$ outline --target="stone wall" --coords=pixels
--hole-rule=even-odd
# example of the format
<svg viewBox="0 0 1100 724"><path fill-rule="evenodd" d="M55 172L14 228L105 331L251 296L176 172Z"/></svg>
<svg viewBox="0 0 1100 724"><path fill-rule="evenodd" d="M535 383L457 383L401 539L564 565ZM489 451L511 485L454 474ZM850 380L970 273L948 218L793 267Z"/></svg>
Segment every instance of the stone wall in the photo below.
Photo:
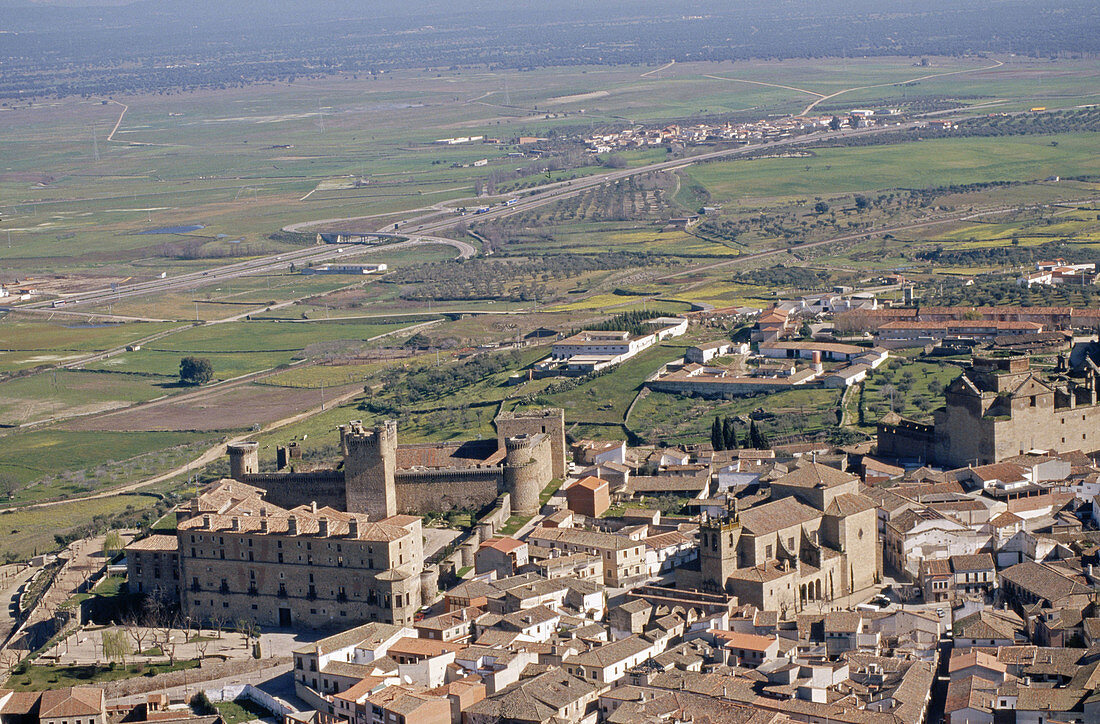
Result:
<svg viewBox="0 0 1100 724"><path fill-rule="evenodd" d="M346 511L367 513L373 519L385 518L399 512L394 484L396 471L397 421L388 420L371 430L366 430L354 422L340 428L344 462Z"/></svg>
<svg viewBox="0 0 1100 724"><path fill-rule="evenodd" d="M321 507L328 506L338 510L344 510L346 505L344 472L335 470L323 470L325 471L245 474L240 481L266 490L264 499L276 506L288 509L315 501Z"/></svg>
<svg viewBox="0 0 1100 724"><path fill-rule="evenodd" d="M552 477L564 480L567 471L564 411L559 408L549 408L545 410L502 412L495 421L500 446L504 447L507 438L523 435L532 437L538 434L546 434L550 441L552 459Z"/></svg>
<svg viewBox="0 0 1100 724"><path fill-rule="evenodd" d="M397 472L395 480L397 508L400 513L414 513L445 512L450 510L470 508L479 509L492 503L504 489L503 471L500 467L446 470L406 470Z"/></svg>
<svg viewBox="0 0 1100 724"><path fill-rule="evenodd" d="M879 422L877 433L877 456L890 458L915 459L925 461L933 460L935 453L935 438L933 426L905 420L894 424Z"/></svg>

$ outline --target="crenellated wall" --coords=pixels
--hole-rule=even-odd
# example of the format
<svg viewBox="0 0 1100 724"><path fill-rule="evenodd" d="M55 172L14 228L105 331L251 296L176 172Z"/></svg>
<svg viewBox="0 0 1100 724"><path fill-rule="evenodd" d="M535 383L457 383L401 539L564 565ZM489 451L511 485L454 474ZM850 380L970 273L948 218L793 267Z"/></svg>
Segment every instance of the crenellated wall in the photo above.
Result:
<svg viewBox="0 0 1100 724"><path fill-rule="evenodd" d="M229 446L233 478L266 490L268 500L281 507L291 508L312 502L339 510L366 513L376 520L400 513L427 513L488 506L503 493L509 493L516 513L532 514L538 510L540 492L555 478L565 476L564 414L560 409L502 415L498 420L498 445L506 451L502 463L467 467L397 469L398 436L396 423L390 420L369 430L356 420L340 427L341 445L344 460L342 469L302 472L258 473L257 443L247 442Z"/></svg>

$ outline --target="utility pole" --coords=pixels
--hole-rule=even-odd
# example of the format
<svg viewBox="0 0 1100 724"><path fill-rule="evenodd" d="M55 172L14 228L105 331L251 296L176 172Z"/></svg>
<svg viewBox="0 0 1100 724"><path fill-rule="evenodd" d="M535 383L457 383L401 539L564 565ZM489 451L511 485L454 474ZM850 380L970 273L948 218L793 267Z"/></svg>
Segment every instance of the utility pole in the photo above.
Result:
<svg viewBox="0 0 1100 724"><path fill-rule="evenodd" d="M92 124L93 138L93 155L94 161L98 162L100 159L100 155L98 149L97 137L94 124Z"/></svg>

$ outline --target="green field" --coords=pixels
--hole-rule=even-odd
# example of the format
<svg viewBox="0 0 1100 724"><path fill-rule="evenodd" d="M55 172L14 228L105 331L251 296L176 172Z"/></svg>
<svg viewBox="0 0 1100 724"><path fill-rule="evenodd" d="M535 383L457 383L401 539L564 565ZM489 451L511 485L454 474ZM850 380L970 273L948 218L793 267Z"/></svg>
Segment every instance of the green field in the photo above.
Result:
<svg viewBox="0 0 1100 724"><path fill-rule="evenodd" d="M152 508L156 501L152 497L136 495L124 495L62 504L47 507L0 513L0 556L16 560L24 560L35 554L55 550L59 547L55 535L61 535L101 518L138 512Z"/></svg>
<svg viewBox="0 0 1100 724"><path fill-rule="evenodd" d="M193 458L215 441L211 436L197 433L153 432L84 432L53 429L12 432L0 437L0 479L7 481L9 500L16 503L77 496L103 488L143 479Z"/></svg>
<svg viewBox="0 0 1100 724"><path fill-rule="evenodd" d="M639 437L653 443L672 445L676 444L709 442L711 425L715 416L747 418L754 410L763 409L768 414L757 423L762 432L774 439L795 435L812 435L829 429L837 423L835 409L839 396L839 391L820 388L807 388L790 390L752 397L736 398L731 401L709 400L652 391L639 402L632 412L628 426ZM748 432L748 424L740 424L739 433L743 438Z"/></svg>
<svg viewBox="0 0 1100 724"><path fill-rule="evenodd" d="M137 351L123 353L90 365L89 369L141 374L169 378L178 376L180 357L188 355L204 356L212 361L216 378L223 380L289 363L294 360L304 358L306 347L323 343L345 341L356 344L364 344L373 337L403 328L409 323L375 324L366 321L324 320L307 321L288 320L283 322L269 321L236 322L196 326L157 341Z"/></svg>
<svg viewBox="0 0 1100 724"><path fill-rule="evenodd" d="M22 424L54 417L67 417L101 411L155 398L170 391L150 378L130 375L120 375L74 370L61 370L0 382L0 418L7 424Z"/></svg>
<svg viewBox="0 0 1100 724"><path fill-rule="evenodd" d="M753 199L799 196L828 196L885 189L916 189L996 181L1038 180L1055 175L1068 177L1100 174L1100 135L1086 133L1028 137L937 139L910 144L815 150L812 158L769 159L709 163L692 167L686 172L709 190L715 201L733 204Z"/></svg>

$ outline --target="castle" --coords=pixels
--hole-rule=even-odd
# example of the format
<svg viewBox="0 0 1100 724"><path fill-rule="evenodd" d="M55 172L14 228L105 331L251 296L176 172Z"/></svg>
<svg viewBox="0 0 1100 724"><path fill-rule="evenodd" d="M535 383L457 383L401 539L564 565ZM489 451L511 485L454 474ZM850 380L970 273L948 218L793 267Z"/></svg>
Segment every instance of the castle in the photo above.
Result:
<svg viewBox="0 0 1100 724"><path fill-rule="evenodd" d="M396 421L388 421L369 429L357 420L339 427L343 464L334 470L259 472L258 444L250 441L228 445L231 478L265 490L265 499L276 506L291 507L310 501L341 511L365 514L375 521L404 513L438 512L489 505L505 492L511 496L511 507L518 515L538 512L540 492L555 478L564 479L567 470L563 410L557 409L502 413L496 419L497 439L441 443L399 444ZM284 464L287 456L281 452L279 459Z"/></svg>
<svg viewBox="0 0 1100 724"><path fill-rule="evenodd" d="M1100 367L1087 355L1075 369L1071 371L1068 357L1060 357L1057 372L1046 380L1032 369L1027 356L1006 354L974 355L972 364L944 390L945 406L935 411L932 425L905 420L893 414L878 424L878 455L885 458L913 459L952 468L989 464L1033 450L1060 452L1079 450L1088 452L1100 449L1100 406L1097 399L1100 386Z"/></svg>
<svg viewBox="0 0 1100 724"><path fill-rule="evenodd" d="M735 595L741 604L750 603L764 610L778 610L785 619L805 610L837 610L851 605L873 588L881 572L875 503L860 493L858 477L813 461L770 483L770 500L741 511L733 509L724 517L707 517L700 525L699 559L676 569L676 586L682 589L718 590Z"/></svg>

